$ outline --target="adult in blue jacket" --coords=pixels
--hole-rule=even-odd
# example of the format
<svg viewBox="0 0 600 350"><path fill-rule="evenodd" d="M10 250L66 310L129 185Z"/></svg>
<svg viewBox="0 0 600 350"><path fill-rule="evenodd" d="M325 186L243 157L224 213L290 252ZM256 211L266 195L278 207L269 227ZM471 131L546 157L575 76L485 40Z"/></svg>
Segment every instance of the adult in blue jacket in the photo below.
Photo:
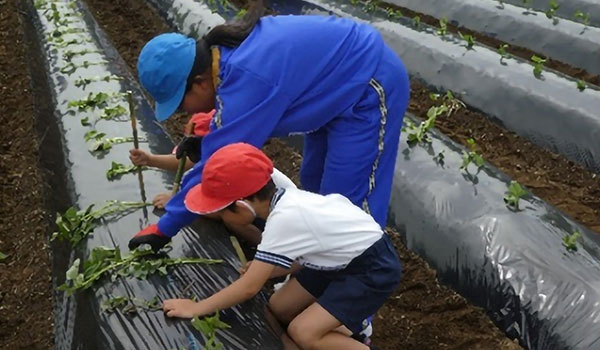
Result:
<svg viewBox="0 0 600 350"><path fill-rule="evenodd" d="M168 242L181 228L191 223L197 216L186 209L184 199L187 192L201 181L205 162L219 147L242 141L261 148L268 138L305 134L304 153L300 174L302 189L323 194L340 193L374 217L381 226L385 225L402 121L409 100L409 80L402 62L383 41L379 33L369 25L342 18L318 16L276 16L262 17L262 1L257 1L241 22L217 26L199 41L174 33L158 35L145 45L138 60L138 72L142 84L156 101L156 116L159 121L167 119L179 108L191 113L204 112L216 109L209 134L202 139L200 160L183 179L181 191L171 199L157 225L150 226L138 233L130 242L130 249L147 242L156 250Z"/></svg>

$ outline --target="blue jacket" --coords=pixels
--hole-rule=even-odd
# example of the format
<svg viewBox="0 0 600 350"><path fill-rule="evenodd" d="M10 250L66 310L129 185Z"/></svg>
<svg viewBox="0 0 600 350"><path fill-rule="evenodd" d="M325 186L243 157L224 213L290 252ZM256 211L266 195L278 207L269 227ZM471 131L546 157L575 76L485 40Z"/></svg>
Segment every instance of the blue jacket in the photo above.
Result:
<svg viewBox="0 0 600 350"><path fill-rule="evenodd" d="M194 166L183 179L181 191L168 202L165 214L158 223L160 231L166 235L173 236L184 226L189 224L197 217L184 207L184 197L192 187L201 182L203 168L206 161L216 150L225 145L238 142L245 142L261 148L269 137L286 136L297 133L306 133L319 129L335 117L342 116L359 101L376 69L383 51L384 43L379 33L372 27L343 18L316 16L276 16L262 18L245 41L237 48L220 47L221 54L219 75L221 82L217 88L216 113L211 122L211 132L203 139L201 161Z"/></svg>

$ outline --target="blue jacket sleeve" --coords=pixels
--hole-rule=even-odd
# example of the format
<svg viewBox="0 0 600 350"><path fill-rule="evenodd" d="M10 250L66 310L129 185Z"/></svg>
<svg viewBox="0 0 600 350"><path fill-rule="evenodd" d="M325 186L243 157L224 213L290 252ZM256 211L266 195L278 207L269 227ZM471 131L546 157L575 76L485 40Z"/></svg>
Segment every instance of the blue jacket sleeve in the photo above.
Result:
<svg viewBox="0 0 600 350"><path fill-rule="evenodd" d="M203 169L207 159L217 150L226 145L239 142L248 143L260 148L270 136L290 104L290 99L281 92L280 88L266 79L242 68L230 65L223 74L222 83L217 92L217 110L211 122L211 132L202 139L202 154L201 159L183 179L181 191L169 201L166 207L166 214L161 217L158 224L159 230L164 234L170 237L174 236L181 228L189 224L195 219L196 215L186 210L184 202L185 196L192 187L201 182Z"/></svg>

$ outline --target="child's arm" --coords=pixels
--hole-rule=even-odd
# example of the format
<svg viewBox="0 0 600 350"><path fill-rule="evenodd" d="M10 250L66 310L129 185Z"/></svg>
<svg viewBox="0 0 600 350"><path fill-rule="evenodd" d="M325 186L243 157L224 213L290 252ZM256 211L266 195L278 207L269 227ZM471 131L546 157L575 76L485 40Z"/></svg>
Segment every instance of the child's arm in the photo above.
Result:
<svg viewBox="0 0 600 350"><path fill-rule="evenodd" d="M177 171L179 160L173 154L161 155L152 154L140 149L130 149L130 159L134 165L147 166L154 167L174 172ZM186 162L185 171L193 167L194 163L187 159L186 158Z"/></svg>
<svg viewBox="0 0 600 350"><path fill-rule="evenodd" d="M270 277L276 266L259 261L256 261L251 264L248 270L244 275L227 287L210 297L199 302L195 302L189 299L171 299L163 301L163 311L170 317L192 318L196 316L200 316L210 314L220 310L226 309L250 299L256 295Z"/></svg>

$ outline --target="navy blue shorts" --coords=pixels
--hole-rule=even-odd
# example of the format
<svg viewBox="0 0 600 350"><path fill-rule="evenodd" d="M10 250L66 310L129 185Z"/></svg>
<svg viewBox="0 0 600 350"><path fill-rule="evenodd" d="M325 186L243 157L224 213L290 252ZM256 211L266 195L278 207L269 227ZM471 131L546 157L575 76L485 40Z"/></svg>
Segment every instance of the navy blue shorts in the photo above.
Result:
<svg viewBox="0 0 600 350"><path fill-rule="evenodd" d="M393 245L385 233L382 238L376 242L359 256L353 259L347 267L338 271L321 271L304 267L295 276L300 285L316 298L318 303L339 321L354 333L362 331L362 321L368 317L374 315L392 293L400 282L401 274L401 265Z"/></svg>

